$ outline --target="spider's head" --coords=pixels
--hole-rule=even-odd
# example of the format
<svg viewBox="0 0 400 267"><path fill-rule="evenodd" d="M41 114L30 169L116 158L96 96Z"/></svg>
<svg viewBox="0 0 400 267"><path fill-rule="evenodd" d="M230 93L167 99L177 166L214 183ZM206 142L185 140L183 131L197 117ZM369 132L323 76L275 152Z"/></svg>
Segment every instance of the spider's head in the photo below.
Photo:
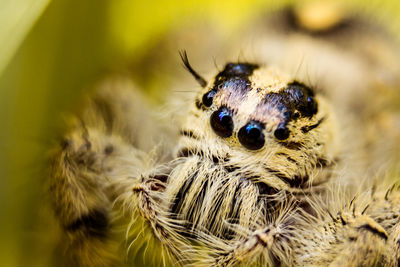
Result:
<svg viewBox="0 0 400 267"><path fill-rule="evenodd" d="M317 94L312 88L272 68L261 67L256 64L244 63L228 63L222 71L211 81L202 83L203 88L196 99L195 106L191 112L184 126L180 147L186 153L190 151L212 159L217 163L227 166L227 170L241 171L266 183L280 189L291 187L302 187L311 183L320 182L317 173L321 173L320 169L325 168L331 164L336 156L334 135L335 127L329 106L321 96Z"/></svg>

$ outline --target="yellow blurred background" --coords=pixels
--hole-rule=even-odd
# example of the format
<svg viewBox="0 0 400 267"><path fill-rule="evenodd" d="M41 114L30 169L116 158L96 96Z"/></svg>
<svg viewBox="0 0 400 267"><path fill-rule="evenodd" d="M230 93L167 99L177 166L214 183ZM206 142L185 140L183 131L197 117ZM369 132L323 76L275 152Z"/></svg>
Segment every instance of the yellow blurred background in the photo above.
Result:
<svg viewBox="0 0 400 267"><path fill-rule="evenodd" d="M232 0L228 1L177 1L99 0L93 1L71 0L0 0L0 200L0 266L54 266L54 255L53 222L45 204L44 187L45 179L44 166L46 154L54 138L59 134L62 115L73 109L79 96L93 84L107 74L128 69L134 77L136 69L139 73L139 85L158 101L162 93L153 88L160 88L161 76L154 78L151 66L141 66L152 48L174 30L190 24L195 36L196 27L203 25L215 25L215 29L223 38L227 38L258 13L285 5L291 1ZM346 3L363 10L384 21L395 34L400 33L400 0L365 1L354 0ZM176 53L165 57L178 59L177 51L183 47L176 47ZM205 55L211 59L213 55Z"/></svg>

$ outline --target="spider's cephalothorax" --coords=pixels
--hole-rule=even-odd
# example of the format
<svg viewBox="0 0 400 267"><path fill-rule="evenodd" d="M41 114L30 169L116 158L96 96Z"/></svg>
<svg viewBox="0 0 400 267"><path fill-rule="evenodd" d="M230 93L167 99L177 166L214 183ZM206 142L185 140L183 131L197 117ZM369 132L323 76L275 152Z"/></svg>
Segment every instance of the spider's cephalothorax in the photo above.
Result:
<svg viewBox="0 0 400 267"><path fill-rule="evenodd" d="M262 183L277 190L286 190L292 192L306 189L313 185L324 183L328 178L328 170L332 167L338 152L336 148L334 115L324 98L308 86L273 68L261 67L255 64L243 63L229 63L200 93L190 111L182 128L178 156L185 156L196 155L225 168L226 172L245 177L249 180Z"/></svg>

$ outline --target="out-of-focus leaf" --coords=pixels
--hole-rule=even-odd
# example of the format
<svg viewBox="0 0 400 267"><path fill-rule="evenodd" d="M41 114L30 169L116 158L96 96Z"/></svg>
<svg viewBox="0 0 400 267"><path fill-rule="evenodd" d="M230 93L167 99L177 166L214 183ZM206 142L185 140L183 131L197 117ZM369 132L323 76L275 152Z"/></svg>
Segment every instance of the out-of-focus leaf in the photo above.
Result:
<svg viewBox="0 0 400 267"><path fill-rule="evenodd" d="M26 35L37 20L46 8L50 1L51 0L2 0L0 3L0 75L18 48Z"/></svg>

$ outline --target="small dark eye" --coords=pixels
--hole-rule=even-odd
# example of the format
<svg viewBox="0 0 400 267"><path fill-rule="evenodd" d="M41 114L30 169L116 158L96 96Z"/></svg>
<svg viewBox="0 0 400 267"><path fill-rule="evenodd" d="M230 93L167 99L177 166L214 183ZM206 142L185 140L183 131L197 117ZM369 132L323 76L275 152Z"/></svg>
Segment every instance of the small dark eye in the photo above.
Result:
<svg viewBox="0 0 400 267"><path fill-rule="evenodd" d="M290 134L290 132L286 125L284 123L280 123L274 132L274 136L278 139L280 140L284 140L288 138Z"/></svg>
<svg viewBox="0 0 400 267"><path fill-rule="evenodd" d="M207 107L210 107L212 105L214 97L215 97L216 91L216 90L212 89L214 90L211 90L205 94L203 96L202 100L203 104Z"/></svg>
<svg viewBox="0 0 400 267"><path fill-rule="evenodd" d="M221 137L229 137L232 135L233 129L233 122L231 114L231 111L225 107L221 107L221 108L213 113L210 120L211 126L215 132L215 133Z"/></svg>
<svg viewBox="0 0 400 267"><path fill-rule="evenodd" d="M264 136L262 132L263 128L261 124L253 121L251 122L241 128L238 133L238 138L241 144L245 147L250 150L256 150L260 149L264 146L265 140Z"/></svg>
<svg viewBox="0 0 400 267"><path fill-rule="evenodd" d="M305 113L306 116L312 116L312 115L317 113L318 109L318 106L316 102L312 96L308 96L307 99L307 105Z"/></svg>

